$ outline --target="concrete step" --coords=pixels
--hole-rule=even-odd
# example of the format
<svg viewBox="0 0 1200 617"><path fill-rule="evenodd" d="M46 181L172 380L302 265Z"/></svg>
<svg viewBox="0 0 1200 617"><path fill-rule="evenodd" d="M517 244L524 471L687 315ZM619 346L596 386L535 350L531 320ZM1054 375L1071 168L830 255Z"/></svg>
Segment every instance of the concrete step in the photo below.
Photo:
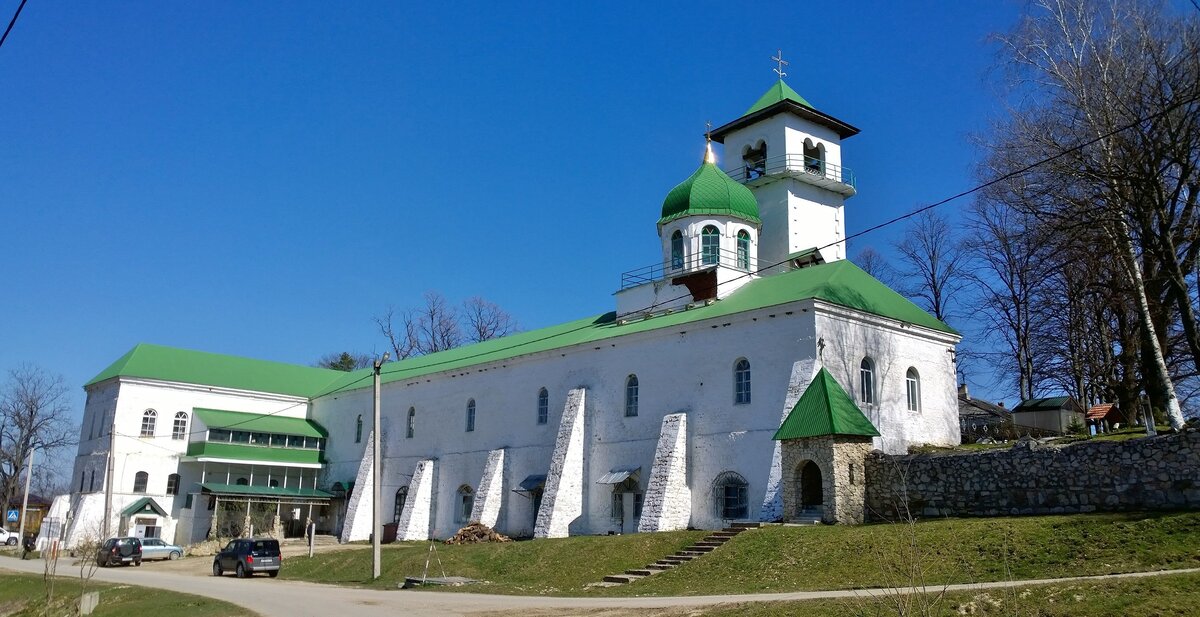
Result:
<svg viewBox="0 0 1200 617"><path fill-rule="evenodd" d="M716 546L709 546L701 545L697 544L686 548L685 551L693 553L707 553L712 551Z"/></svg>
<svg viewBox="0 0 1200 617"><path fill-rule="evenodd" d="M635 568L633 569L629 569L624 572L625 575L639 576L640 577L650 576L653 573L647 569L639 569Z"/></svg>
<svg viewBox="0 0 1200 617"><path fill-rule="evenodd" d="M713 535L711 536L707 536L702 539L702 541L709 542L713 542L717 543L722 544L726 542L732 538L724 536L717 536Z"/></svg>
<svg viewBox="0 0 1200 617"><path fill-rule="evenodd" d="M716 533L727 533L738 534L746 530L745 528L737 527L727 527Z"/></svg>
<svg viewBox="0 0 1200 617"><path fill-rule="evenodd" d="M676 567L672 564L665 564L655 563L653 564L648 564L646 567L647 570L656 571L664 571Z"/></svg>
<svg viewBox="0 0 1200 617"><path fill-rule="evenodd" d="M761 527L761 522L735 522L731 524L731 528L744 529L756 529Z"/></svg>
<svg viewBox="0 0 1200 617"><path fill-rule="evenodd" d="M703 547L716 548L722 546L724 542L713 541L709 540L702 540L695 543L694 546Z"/></svg>
<svg viewBox="0 0 1200 617"><path fill-rule="evenodd" d="M608 583L627 584L644 577L641 576L625 575L610 575L604 577L603 582Z"/></svg>
<svg viewBox="0 0 1200 617"><path fill-rule="evenodd" d="M664 561L673 562L679 564L685 563L693 559L693 556L685 556L672 555L665 557L659 561Z"/></svg>
<svg viewBox="0 0 1200 617"><path fill-rule="evenodd" d="M675 555L681 557L685 557L690 559L699 557L704 555L706 553L685 549L677 552Z"/></svg>
<svg viewBox="0 0 1200 617"><path fill-rule="evenodd" d="M721 531L713 532L710 537L732 538L741 533L742 530L728 531L723 530Z"/></svg>

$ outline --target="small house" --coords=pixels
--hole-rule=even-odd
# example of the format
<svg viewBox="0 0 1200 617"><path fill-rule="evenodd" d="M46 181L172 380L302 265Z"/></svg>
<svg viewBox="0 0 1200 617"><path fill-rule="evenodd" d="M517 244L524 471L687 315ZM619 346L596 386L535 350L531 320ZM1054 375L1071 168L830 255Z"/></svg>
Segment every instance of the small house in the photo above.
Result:
<svg viewBox="0 0 1200 617"><path fill-rule="evenodd" d="M1033 429L1058 434L1064 434L1070 431L1069 427L1076 426L1081 427L1085 426L1085 410L1075 398L1068 396L1027 399L1013 408L1012 415L1018 430Z"/></svg>

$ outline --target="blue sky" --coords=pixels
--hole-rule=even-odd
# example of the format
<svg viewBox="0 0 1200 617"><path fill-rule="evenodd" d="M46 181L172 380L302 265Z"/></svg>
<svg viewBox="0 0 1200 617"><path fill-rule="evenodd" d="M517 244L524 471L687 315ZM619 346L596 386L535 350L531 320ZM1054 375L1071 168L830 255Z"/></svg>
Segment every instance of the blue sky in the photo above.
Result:
<svg viewBox="0 0 1200 617"><path fill-rule="evenodd" d="M774 81L770 56L782 47L790 84L816 107L863 130L844 144L844 163L857 174L859 194L846 204L849 234L971 186L977 153L969 142L1002 108L991 34L1009 29L1021 10L1017 2L609 3L590 8L559 2L506 10L491 3L238 3L58 3L30 0L0 54L0 285L0 370L28 361L64 375L81 412L82 384L139 341L297 363L310 363L327 351L386 349L371 319L388 305L413 306L428 289L458 300L478 293L508 309L529 329L611 310L620 273L659 259L655 223L663 196L700 163L705 120L719 125L741 115ZM854 242L851 256L868 244L884 250L899 227ZM20 0L0 0L5 24ZM944 209L953 220L965 201Z"/></svg>

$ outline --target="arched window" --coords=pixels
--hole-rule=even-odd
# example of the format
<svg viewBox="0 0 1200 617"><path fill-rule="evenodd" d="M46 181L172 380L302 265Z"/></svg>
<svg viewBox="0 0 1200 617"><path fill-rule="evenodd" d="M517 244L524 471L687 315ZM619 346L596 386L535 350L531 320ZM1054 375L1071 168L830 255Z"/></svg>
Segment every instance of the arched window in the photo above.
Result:
<svg viewBox="0 0 1200 617"><path fill-rule="evenodd" d="M748 517L748 484L744 477L735 472L729 471L720 474L713 483L714 497L714 503L717 515L721 518L727 520L733 520L744 519Z"/></svg>
<svg viewBox="0 0 1200 617"><path fill-rule="evenodd" d="M823 175L825 170L825 157L824 146L820 144L814 145L811 140L806 139L804 143L805 170L810 173Z"/></svg>
<svg viewBox="0 0 1200 617"><path fill-rule="evenodd" d="M625 388L625 417L633 417L638 415L639 386L638 377L632 374L627 377Z"/></svg>
<svg viewBox="0 0 1200 617"><path fill-rule="evenodd" d="M870 357L864 357L860 363L860 401L865 404L875 404L875 367L873 361Z"/></svg>
<svg viewBox="0 0 1200 617"><path fill-rule="evenodd" d="M476 404L474 399L470 399L467 404L466 411L466 432L473 432L475 428Z"/></svg>
<svg viewBox="0 0 1200 617"><path fill-rule="evenodd" d="M684 263L684 250L683 235L681 231L677 230L671 235L670 248L670 256L671 268L675 270L682 268Z"/></svg>
<svg viewBox="0 0 1200 617"><path fill-rule="evenodd" d="M247 478L243 477L241 477L236 480L235 484L239 486L247 486L249 483Z"/></svg>
<svg viewBox="0 0 1200 617"><path fill-rule="evenodd" d="M138 493L144 493L147 491L148 479L148 472L140 471L135 474L135 479L133 488L133 492Z"/></svg>
<svg viewBox="0 0 1200 617"><path fill-rule="evenodd" d="M765 174L767 147L764 141L760 141L752 148L748 146L743 149L743 159L745 174L745 180L751 180L759 177Z"/></svg>
<svg viewBox="0 0 1200 617"><path fill-rule="evenodd" d="M363 424L363 416L359 414L356 420L355 439L355 443L360 443L362 438Z"/></svg>
<svg viewBox="0 0 1200 617"><path fill-rule="evenodd" d="M148 409L144 412L141 425L140 436L147 437L152 437L155 433L157 412L153 409Z"/></svg>
<svg viewBox="0 0 1200 617"><path fill-rule="evenodd" d="M462 485L457 489L458 507L456 513L456 522L461 523L465 523L470 522L473 507L474 497L474 490L468 485Z"/></svg>
<svg viewBox="0 0 1200 617"><path fill-rule="evenodd" d="M396 490L394 501L394 505L393 522L399 522L407 499L408 491L408 486L403 486Z"/></svg>
<svg viewBox="0 0 1200 617"><path fill-rule="evenodd" d="M182 440L186 439L187 431L188 413L180 411L175 414L172 432L172 440Z"/></svg>
<svg viewBox="0 0 1200 617"><path fill-rule="evenodd" d="M166 495L177 495L179 490L180 476L179 474L170 474L167 481L166 490Z"/></svg>
<svg viewBox="0 0 1200 617"><path fill-rule="evenodd" d="M735 385L735 404L747 404L751 402L751 375L750 364L747 359L741 358L735 362L734 371Z"/></svg>
<svg viewBox="0 0 1200 617"><path fill-rule="evenodd" d="M920 378L916 368L910 367L906 373L907 406L909 411L920 411Z"/></svg>
<svg viewBox="0 0 1200 617"><path fill-rule="evenodd" d="M703 228L701 234L701 252L703 265L714 265L718 264L720 255L719 238L719 233L716 227L710 225Z"/></svg>
<svg viewBox="0 0 1200 617"><path fill-rule="evenodd" d="M415 417L416 413L415 408L410 408L407 415L406 434L406 438L413 438L415 433Z"/></svg>
<svg viewBox="0 0 1200 617"><path fill-rule="evenodd" d="M751 266L750 263L750 236L748 232L744 230L740 230L737 234L737 267L744 270L749 270Z"/></svg>
<svg viewBox="0 0 1200 617"><path fill-rule="evenodd" d="M541 388L538 393L537 406L537 424L548 424L549 408L548 392L546 388Z"/></svg>

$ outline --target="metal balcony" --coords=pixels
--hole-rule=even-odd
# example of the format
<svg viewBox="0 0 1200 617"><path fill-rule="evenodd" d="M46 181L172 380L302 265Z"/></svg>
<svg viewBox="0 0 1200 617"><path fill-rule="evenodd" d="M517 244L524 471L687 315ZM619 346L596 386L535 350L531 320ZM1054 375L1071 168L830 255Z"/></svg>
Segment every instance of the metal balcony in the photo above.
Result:
<svg viewBox="0 0 1200 617"><path fill-rule="evenodd" d="M621 275L621 290L660 280L682 276L723 266L745 272L754 272L757 268L756 258L749 258L744 255L740 258L736 251L719 250L707 251L686 255L681 259L670 262L658 263L626 272Z"/></svg>
<svg viewBox="0 0 1200 617"><path fill-rule="evenodd" d="M800 155L787 154L768 158L761 162L742 165L724 171L733 179L750 187L754 187L769 183L783 177L788 177L834 191L848 197L856 193L856 180L852 171L844 167L832 164L817 158Z"/></svg>

